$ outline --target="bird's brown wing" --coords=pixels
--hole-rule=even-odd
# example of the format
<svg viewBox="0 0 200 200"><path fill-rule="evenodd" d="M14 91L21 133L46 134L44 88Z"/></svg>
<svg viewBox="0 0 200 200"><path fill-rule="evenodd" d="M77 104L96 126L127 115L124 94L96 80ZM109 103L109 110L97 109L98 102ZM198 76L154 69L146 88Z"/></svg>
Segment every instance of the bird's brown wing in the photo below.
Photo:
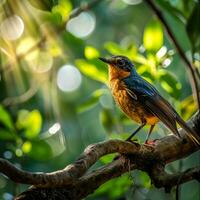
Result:
<svg viewBox="0 0 200 200"><path fill-rule="evenodd" d="M177 129L176 120L176 112L172 107L166 100L156 93L152 95L142 94L135 91L135 92L127 88L126 89L128 94L132 97L135 97L132 99L136 100L140 101L140 102L147 110L160 119L172 132L178 136L179 136L179 133Z"/></svg>
<svg viewBox="0 0 200 200"><path fill-rule="evenodd" d="M147 96L141 97L142 103L143 105L157 117L175 134L178 136L180 136L177 128L176 122L176 118L177 114L176 112L170 104L163 98L159 95L157 94L153 96Z"/></svg>
<svg viewBox="0 0 200 200"><path fill-rule="evenodd" d="M181 127L186 130L186 133L190 139L196 143L196 144L200 145L200 142L195 138L199 138L195 136L197 136L191 128L187 126L187 124L183 121L179 115L167 100L165 100L153 86L149 83L140 77L131 77L124 79L124 82L128 92L134 94L129 96L134 96L135 101L136 99L148 110L162 121L175 135L180 136L178 131L176 122L178 122Z"/></svg>
<svg viewBox="0 0 200 200"><path fill-rule="evenodd" d="M130 77L123 79L126 90L131 97L133 96L135 101L137 99L144 107L154 115L160 119L173 133L179 136L179 133L177 129L176 121L176 117L177 113L176 112L173 108L159 93L152 85L143 79L139 76L135 76L135 77L130 76Z"/></svg>
<svg viewBox="0 0 200 200"><path fill-rule="evenodd" d="M156 97L149 99L146 101L144 101L144 105L152 111L170 130L174 133L180 137L176 124L176 122L184 129L186 134L193 142L199 146L200 146L200 138L185 122L174 109L162 96L158 95L156 95Z"/></svg>

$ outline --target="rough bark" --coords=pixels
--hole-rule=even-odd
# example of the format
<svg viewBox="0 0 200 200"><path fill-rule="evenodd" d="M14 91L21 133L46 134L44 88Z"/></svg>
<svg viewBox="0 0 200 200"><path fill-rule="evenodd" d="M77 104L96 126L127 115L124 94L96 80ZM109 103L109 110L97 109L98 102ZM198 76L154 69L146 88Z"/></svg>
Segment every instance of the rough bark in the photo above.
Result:
<svg viewBox="0 0 200 200"><path fill-rule="evenodd" d="M101 185L111 179L118 177L127 172L137 169L145 171L149 174L153 184L158 188L163 187L169 192L173 186L195 179L195 180L199 181L200 173L200 168L198 167L184 171L186 172L178 172L174 174L167 174L165 171L165 166L166 164L185 157L200 149L186 136L184 129L180 130L182 141L173 135L169 135L156 141L154 148L150 147L150 146L118 140L109 140L88 146L80 157L73 163L61 170L50 173L31 173L18 169L9 162L3 159L0 159L0 171L12 180L18 183L35 185L15 198L18 200L25 199L81 199L94 192ZM119 158L104 166L93 171L89 171L89 168L103 156L114 152L122 154ZM200 115L196 114L189 122L188 125L194 129L198 133L200 126Z"/></svg>

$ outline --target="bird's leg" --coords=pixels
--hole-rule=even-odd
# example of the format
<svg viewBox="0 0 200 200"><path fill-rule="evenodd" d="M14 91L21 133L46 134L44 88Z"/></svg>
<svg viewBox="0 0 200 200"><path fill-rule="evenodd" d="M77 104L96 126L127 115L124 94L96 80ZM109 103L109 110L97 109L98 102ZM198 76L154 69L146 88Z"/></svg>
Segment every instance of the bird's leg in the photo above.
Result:
<svg viewBox="0 0 200 200"><path fill-rule="evenodd" d="M151 126L148 133L146 140L145 139L145 144L149 144L148 141L151 134L155 126L156 125L151 125Z"/></svg>
<svg viewBox="0 0 200 200"><path fill-rule="evenodd" d="M134 135L136 135L137 132L139 132L139 130L143 128L146 124L146 123L147 122L143 123L130 135L125 141L129 141L132 142L131 139ZM117 156L115 156L113 160L117 160L120 156L120 154L117 154Z"/></svg>
<svg viewBox="0 0 200 200"><path fill-rule="evenodd" d="M136 133L140 131L139 130L143 128L146 124L147 123L142 123L141 126L138 127L126 140L127 141L131 141L131 139L134 135L138 134Z"/></svg>

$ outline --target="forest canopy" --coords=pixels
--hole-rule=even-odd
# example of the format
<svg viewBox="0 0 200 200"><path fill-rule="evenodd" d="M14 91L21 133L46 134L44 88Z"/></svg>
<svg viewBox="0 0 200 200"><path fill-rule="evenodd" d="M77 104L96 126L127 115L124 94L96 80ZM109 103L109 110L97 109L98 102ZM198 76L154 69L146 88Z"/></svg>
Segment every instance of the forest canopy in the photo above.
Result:
<svg viewBox="0 0 200 200"><path fill-rule="evenodd" d="M63 168L76 160L88 145L112 139L125 140L138 125L128 118L115 104L108 85L108 67L98 59L100 56L125 55L133 62L138 73L157 88L162 95L169 101L185 121L191 118L200 108L199 82L200 78L200 0L194 0L103 0L23 0L19 1L4 0L0 2L0 145L0 157L9 161L17 167L30 172L52 172ZM174 188L167 194L163 188L159 189L154 186L147 172L140 170L134 170L126 173L101 185L95 192L85 198L89 200L118 199L171 199L175 197L176 193ZM0 199L9 200L28 189L28 185L21 184L11 181L6 176L0 175ZM199 151L183 159L178 159L166 166L166 171L170 173L181 172L193 167L200 166ZM197 199L200 195L199 184L194 180L181 185L179 193L182 200ZM152 139L163 138L171 132L161 123L153 130ZM110 154L102 157L95 163L94 168L101 167L111 162L117 154ZM144 128L135 138L141 145L145 140L148 128Z"/></svg>

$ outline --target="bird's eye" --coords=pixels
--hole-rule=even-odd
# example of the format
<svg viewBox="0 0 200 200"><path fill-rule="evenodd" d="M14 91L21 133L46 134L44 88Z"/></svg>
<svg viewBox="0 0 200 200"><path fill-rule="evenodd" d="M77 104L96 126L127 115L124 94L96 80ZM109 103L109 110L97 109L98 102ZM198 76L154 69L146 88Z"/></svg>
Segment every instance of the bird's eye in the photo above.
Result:
<svg viewBox="0 0 200 200"><path fill-rule="evenodd" d="M125 65L125 61L121 59L118 59L117 61L117 65L120 66L124 66Z"/></svg>

